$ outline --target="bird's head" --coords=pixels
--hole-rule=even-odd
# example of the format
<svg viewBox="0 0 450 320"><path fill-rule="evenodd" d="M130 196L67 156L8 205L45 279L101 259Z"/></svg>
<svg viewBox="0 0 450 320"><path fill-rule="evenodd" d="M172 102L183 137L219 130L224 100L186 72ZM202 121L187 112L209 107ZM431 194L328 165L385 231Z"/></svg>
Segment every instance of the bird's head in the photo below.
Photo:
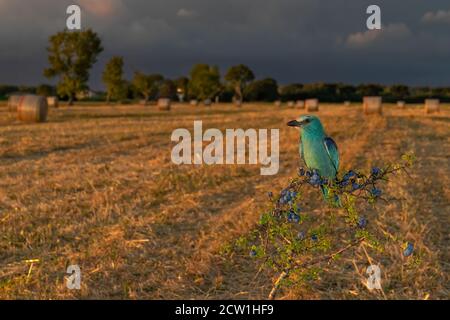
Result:
<svg viewBox="0 0 450 320"><path fill-rule="evenodd" d="M299 118L299 120L293 120L288 122L287 124L288 126L297 127L301 128L303 131L310 132L314 132L321 133L323 132L323 128L319 118L315 116L311 115L304 115Z"/></svg>

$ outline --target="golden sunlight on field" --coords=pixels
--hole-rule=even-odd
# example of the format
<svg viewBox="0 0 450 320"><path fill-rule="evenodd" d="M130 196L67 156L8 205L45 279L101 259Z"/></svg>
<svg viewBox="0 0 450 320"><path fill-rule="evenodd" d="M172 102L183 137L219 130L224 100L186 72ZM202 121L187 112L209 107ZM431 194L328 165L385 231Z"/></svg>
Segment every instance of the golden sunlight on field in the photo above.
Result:
<svg viewBox="0 0 450 320"><path fill-rule="evenodd" d="M225 104L211 107L175 105L170 112L160 111L150 106L79 106L50 109L47 123L21 124L4 106L0 107L0 298L119 298L143 299L212 298L266 298L271 288L274 275L257 271L260 266L247 256L234 256L230 259L220 255L223 245L245 234L254 227L266 205L268 191L278 192L296 172L299 163L297 130L286 126L286 122L299 116L304 110L283 107L277 108L271 104L248 104L240 108ZM301 288L283 290L278 298L355 298L360 299L381 298L448 298L450 184L450 108L445 104L437 114L425 114L422 106L409 106L402 110L394 105L386 105L382 115L364 116L361 105L321 105L318 113L329 135L333 137L340 149L342 169L364 168L396 161L406 152L413 151L418 158L409 178L388 182L385 191L389 196L403 200L380 204L370 217L371 225L381 228L387 237L398 232L414 241L419 260L416 265L406 264L399 248L393 247L378 255L367 255L363 245L353 254L343 255L343 263L328 266L321 278ZM193 130L193 120L203 120L203 128L217 128L224 132L226 128L280 128L280 172L274 176L260 176L259 165L174 165L171 161L171 132L178 127ZM368 291L363 283L369 259L382 264L383 291ZM82 271L82 290L68 290L65 285L66 267L78 263ZM314 204L318 215L327 213L316 190L309 190L307 201Z"/></svg>

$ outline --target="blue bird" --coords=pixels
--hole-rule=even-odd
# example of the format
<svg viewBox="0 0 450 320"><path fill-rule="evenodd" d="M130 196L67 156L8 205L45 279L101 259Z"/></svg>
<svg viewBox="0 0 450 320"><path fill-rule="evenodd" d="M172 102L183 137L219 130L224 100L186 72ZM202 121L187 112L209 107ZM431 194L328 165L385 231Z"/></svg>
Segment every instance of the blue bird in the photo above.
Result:
<svg viewBox="0 0 450 320"><path fill-rule="evenodd" d="M309 170L317 171L322 178L326 178L330 181L335 180L339 167L339 155L337 146L333 139L327 136L320 120L318 117L311 115L302 115L299 120L293 120L288 122L287 125L300 128L300 135L299 152L301 157L304 161ZM328 190L326 186L321 185L322 192L326 200L328 200ZM339 199L334 199L333 202L335 205L339 205Z"/></svg>

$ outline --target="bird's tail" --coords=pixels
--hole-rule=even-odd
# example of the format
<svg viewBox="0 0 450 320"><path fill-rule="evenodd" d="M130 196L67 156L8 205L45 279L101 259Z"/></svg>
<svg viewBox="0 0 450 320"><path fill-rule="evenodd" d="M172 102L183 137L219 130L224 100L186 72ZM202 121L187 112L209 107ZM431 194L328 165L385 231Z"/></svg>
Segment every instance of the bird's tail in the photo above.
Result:
<svg viewBox="0 0 450 320"><path fill-rule="evenodd" d="M327 186L321 185L320 187L325 200L326 201L330 204L335 207L341 207L342 205L341 201L338 195L336 195L330 194L329 190Z"/></svg>

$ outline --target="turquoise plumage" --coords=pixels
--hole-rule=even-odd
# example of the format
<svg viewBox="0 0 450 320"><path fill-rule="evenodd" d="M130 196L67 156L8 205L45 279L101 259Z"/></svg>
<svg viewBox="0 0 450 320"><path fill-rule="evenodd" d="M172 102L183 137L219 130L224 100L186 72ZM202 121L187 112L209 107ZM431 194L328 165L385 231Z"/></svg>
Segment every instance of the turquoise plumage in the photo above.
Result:
<svg viewBox="0 0 450 320"><path fill-rule="evenodd" d="M339 169L339 154L337 146L333 139L327 136L321 123L318 117L310 115L304 115L298 120L289 121L288 125L291 126L300 127L301 130L300 135L299 152L308 169L317 171L321 177L331 180L335 179ZM325 198L328 199L328 191L326 186L321 186Z"/></svg>

